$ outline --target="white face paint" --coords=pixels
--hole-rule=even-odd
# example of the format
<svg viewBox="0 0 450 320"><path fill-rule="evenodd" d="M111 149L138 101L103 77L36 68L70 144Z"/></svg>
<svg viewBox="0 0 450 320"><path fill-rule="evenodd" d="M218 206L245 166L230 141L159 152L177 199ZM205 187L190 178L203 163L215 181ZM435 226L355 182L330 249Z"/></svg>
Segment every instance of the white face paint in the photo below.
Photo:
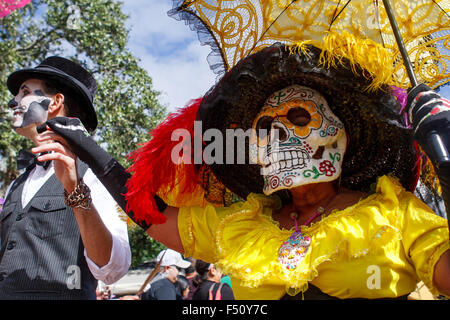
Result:
<svg viewBox="0 0 450 320"><path fill-rule="evenodd" d="M14 129L24 128L33 125L39 125L47 120L48 112L48 108L52 100L43 94L42 81L35 79L31 79L24 82L21 86L18 94L9 102L9 106L12 113L12 125Z"/></svg>
<svg viewBox="0 0 450 320"><path fill-rule="evenodd" d="M293 85L272 94L254 121L251 142L251 161L255 162L262 166L262 173L264 177L264 193L268 195L278 190L291 188L307 184L330 181L337 179L341 173L341 168L347 140L343 124L332 112L323 96L318 92L312 89L297 85Z"/></svg>

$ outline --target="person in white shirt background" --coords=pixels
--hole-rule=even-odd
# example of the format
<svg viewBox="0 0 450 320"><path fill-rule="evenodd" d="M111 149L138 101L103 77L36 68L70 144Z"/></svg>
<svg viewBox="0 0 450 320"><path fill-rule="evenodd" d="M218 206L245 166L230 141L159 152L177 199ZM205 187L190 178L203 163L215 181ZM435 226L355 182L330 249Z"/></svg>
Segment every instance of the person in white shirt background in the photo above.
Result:
<svg viewBox="0 0 450 320"><path fill-rule="evenodd" d="M98 280L106 284L114 283L126 274L131 263L131 257L126 222L120 218L119 207L93 173L86 165L83 170L79 160L54 153L47 153L30 162L25 172L10 185L5 196L5 201L0 217L0 299L95 299L95 290ZM37 127L49 119L60 116L80 117L88 130L92 133L98 125L93 100L97 86L94 78L80 65L61 57L49 57L35 68L19 70L11 74L7 81L8 88L14 97L9 104L12 115L12 126L17 133L32 141L36 147L43 143L39 141ZM64 168L77 166L76 176L64 174ZM61 143L58 148L66 148Z"/></svg>

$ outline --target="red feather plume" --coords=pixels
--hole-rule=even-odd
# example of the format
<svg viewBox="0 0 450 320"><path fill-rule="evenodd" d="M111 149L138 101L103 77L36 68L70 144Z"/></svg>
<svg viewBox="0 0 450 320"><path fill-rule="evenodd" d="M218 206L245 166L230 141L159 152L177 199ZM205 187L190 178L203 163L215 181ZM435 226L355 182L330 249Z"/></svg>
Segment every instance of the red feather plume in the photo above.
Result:
<svg viewBox="0 0 450 320"><path fill-rule="evenodd" d="M137 220L152 224L160 224L165 222L167 218L163 214L158 211L154 198L155 193L162 189L170 191L177 186L183 189L178 192L191 192L199 187L197 183L198 179L192 159L192 152L188 155L181 153L179 161L183 155L191 157L189 163L180 165L172 161L172 151L180 142L180 140L172 141L172 133L178 129L183 129L189 132L191 139L191 152L194 135L194 122L201 99L194 99L186 107L182 108L171 114L160 124L150 132L152 139L146 143L140 148L131 153L129 157L134 163L128 170L132 175L127 183L128 191L126 195L127 203L127 211L131 210L134 214ZM180 179L185 183L179 184Z"/></svg>

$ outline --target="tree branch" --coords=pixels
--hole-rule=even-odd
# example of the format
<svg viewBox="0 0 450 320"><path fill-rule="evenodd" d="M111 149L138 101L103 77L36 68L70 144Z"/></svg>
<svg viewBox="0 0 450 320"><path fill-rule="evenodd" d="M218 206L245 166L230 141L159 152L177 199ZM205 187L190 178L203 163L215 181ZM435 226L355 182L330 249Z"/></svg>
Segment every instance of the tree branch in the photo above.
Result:
<svg viewBox="0 0 450 320"><path fill-rule="evenodd" d="M24 52L33 49L38 43L42 42L45 38L49 36L53 33L56 32L56 28L54 28L50 30L50 31L43 35L35 41L30 45L24 48L20 48L16 50L19 52Z"/></svg>

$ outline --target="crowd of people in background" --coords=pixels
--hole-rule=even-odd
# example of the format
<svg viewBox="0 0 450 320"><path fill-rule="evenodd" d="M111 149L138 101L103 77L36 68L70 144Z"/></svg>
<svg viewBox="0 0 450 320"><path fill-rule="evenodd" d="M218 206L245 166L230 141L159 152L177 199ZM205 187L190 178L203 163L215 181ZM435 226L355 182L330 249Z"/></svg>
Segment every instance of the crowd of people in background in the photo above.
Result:
<svg viewBox="0 0 450 320"><path fill-rule="evenodd" d="M113 294L110 286L100 283L97 289L97 300L109 300L113 299L128 300L235 300L229 276L225 275L213 264L200 260L189 257L185 259L180 253L170 249L164 249L157 255L155 268L160 268L156 274L145 288L144 292L140 295L128 295L121 297L117 297Z"/></svg>

